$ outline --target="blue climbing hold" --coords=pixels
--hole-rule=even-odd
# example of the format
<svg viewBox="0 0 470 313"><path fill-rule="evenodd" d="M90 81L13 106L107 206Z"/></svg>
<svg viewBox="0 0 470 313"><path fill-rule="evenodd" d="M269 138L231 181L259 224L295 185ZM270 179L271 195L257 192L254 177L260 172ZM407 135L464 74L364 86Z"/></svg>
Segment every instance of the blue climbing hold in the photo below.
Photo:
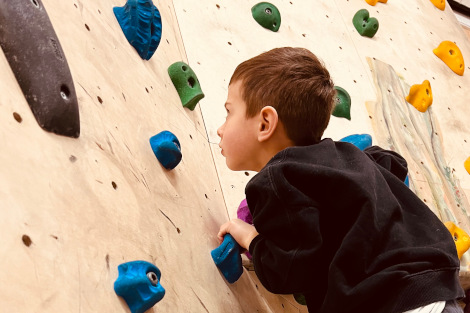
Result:
<svg viewBox="0 0 470 313"><path fill-rule="evenodd" d="M128 0L126 4L122 7L114 7L113 10L122 30L130 44L135 48L142 59L148 60L152 57L160 42L162 33L162 23L160 13L151 0Z"/></svg>
<svg viewBox="0 0 470 313"><path fill-rule="evenodd" d="M407 187L409 187L409 176L407 175L404 182Z"/></svg>
<svg viewBox="0 0 470 313"><path fill-rule="evenodd" d="M168 131L163 131L150 138L150 144L153 151L155 155L164 168L169 169L173 169L178 165L182 158L181 148L180 143L176 136L172 133Z"/></svg>
<svg viewBox="0 0 470 313"><path fill-rule="evenodd" d="M128 305L132 313L143 313L152 307L163 298L165 294L165 289L160 285L161 274L160 270L154 265L145 261L133 261L118 265L119 275L114 284L114 289L117 295L122 297Z"/></svg>
<svg viewBox="0 0 470 313"><path fill-rule="evenodd" d="M242 264L240 253L241 248L235 240L230 234L226 234L222 243L219 247L211 251L211 255L216 265L229 283L233 283L237 281L243 273Z"/></svg>
<svg viewBox="0 0 470 313"><path fill-rule="evenodd" d="M362 151L363 150L368 147L372 146L372 137L368 134L357 134L353 135L350 135L339 140L342 142L348 142L354 145Z"/></svg>

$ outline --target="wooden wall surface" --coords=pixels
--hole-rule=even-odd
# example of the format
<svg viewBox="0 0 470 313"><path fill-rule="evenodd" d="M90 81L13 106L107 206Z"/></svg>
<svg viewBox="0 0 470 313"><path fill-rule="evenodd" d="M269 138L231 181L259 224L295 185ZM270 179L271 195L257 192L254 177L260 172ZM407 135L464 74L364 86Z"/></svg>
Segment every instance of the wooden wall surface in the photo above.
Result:
<svg viewBox="0 0 470 313"><path fill-rule="evenodd" d="M252 1L214 1L164 0L154 1L163 18L163 38L151 61L142 61L126 40L112 11L112 7L124 5L125 1L83 0L62 1L43 0L69 63L79 101L82 135L76 140L44 132L37 124L4 55L0 52L0 144L0 256L0 294L1 312L129 312L125 302L115 295L113 288L119 263L137 260L150 261L160 268L167 296L149 312L306 312L289 296L276 296L265 291L253 272L245 273L236 284L227 284L211 260L210 251L217 246L216 233L220 224L235 216L238 205L244 197L244 185L255 173L247 172L234 173L228 170L218 148L217 128L225 118L224 108L228 81L237 64L264 51L281 46L299 46L308 48L324 60L336 84L348 90L352 98L352 121L333 117L325 135L336 140L354 133L371 133L376 144L387 145L375 132L381 121L371 120L365 104L383 99L374 81L376 75L365 57L375 58L390 65L408 86L430 79L434 94L433 112L439 123L445 165L450 168L465 197L470 196L470 178L462 163L470 154L469 122L467 95L470 84L470 43L448 6L441 12L428 0L389 1L372 7L362 0L274 1L283 16L279 33L264 30L251 17ZM184 109L167 73L168 66L177 61L187 61L197 74L206 96L193 111ZM168 171L161 167L150 149L148 138L163 130L173 131L182 144L183 160L174 171ZM467 62L465 75L461 78L449 70L431 51L443 40L456 41ZM380 29L373 39L360 37L351 23L354 12L365 7L380 21ZM470 231L467 213L457 222ZM22 240L25 234L33 243L27 247ZM19 124L13 116L15 112L23 118Z"/></svg>
<svg viewBox="0 0 470 313"><path fill-rule="evenodd" d="M373 137L374 143L387 148L393 148L410 157L410 150L420 151L431 157L438 166L431 165L431 160L418 158L409 160L411 186L440 218L439 212L446 212L443 219L456 221L465 231L470 231L468 198L470 194L470 176L464 168L464 162L470 155L470 116L468 112L468 93L470 85L470 42L447 3L444 11L439 10L428 0L389 1L372 6L361 0L305 1L298 0L284 1L270 1L280 9L282 20L279 32L272 32L261 27L251 16L251 7L257 2L249 1L228 2L215 0L198 3L187 0L175 1L175 9L178 19L189 62L194 66L208 97L200 103L222 188L230 216L235 217L237 208L244 195L244 187L254 173L242 172L232 172L228 169L217 145L219 141L215 130L223 123L225 116L224 103L227 96L227 86L234 69L240 62L273 48L285 46L307 47L324 61L336 84L346 89L352 97L352 120L332 117L324 136L337 140L352 134L370 133ZM390 145L390 136L384 136L385 120L370 113L365 103L382 102L385 95L375 80L389 72L388 63L397 77L381 82L393 84L401 88L390 91L392 97L399 102L390 103L390 115L397 116L411 85L420 84L425 80L430 80L434 98L432 110L439 138L435 144L437 153L428 151L426 142L431 142L431 134L422 129L412 130L417 133L427 133L416 145L405 145L406 128L399 119L395 119L395 146ZM432 51L444 40L454 41L462 52L466 62L464 76L455 75ZM371 16L379 20L380 28L373 38L361 37L352 25L352 18L357 11L364 8L369 10ZM468 256L464 256L462 263L462 276L467 286ZM441 173L426 176L419 172L420 166L424 168L433 167L432 171ZM386 64L378 70L368 63L368 59ZM439 187L450 189L440 193ZM450 170L450 175L441 175Z"/></svg>
<svg viewBox="0 0 470 313"><path fill-rule="evenodd" d="M161 284L166 290L166 296L149 312L271 312L270 306L258 292L254 281L245 274L234 286L227 283L212 261L210 251L218 246L216 236L219 225L229 219L199 107L192 111L184 109L166 70L175 61L187 61L172 1L154 1L162 16L163 36L159 47L150 61L143 61L127 41L112 11L113 6L123 6L125 1L44 0L42 4L47 11L63 48L73 77L80 107L81 135L77 140L44 132L37 124L4 55L0 52L0 143L0 256L0 312L130 312L125 302L114 293L113 285L118 275L117 266L127 261L142 260L154 263L162 272ZM149 138L163 130L172 131L181 141L183 160L173 171L165 170L156 159L149 145ZM286 312L300 312L286 303ZM29 247L21 239L26 235L32 242ZM14 118L14 112L23 117L20 124Z"/></svg>

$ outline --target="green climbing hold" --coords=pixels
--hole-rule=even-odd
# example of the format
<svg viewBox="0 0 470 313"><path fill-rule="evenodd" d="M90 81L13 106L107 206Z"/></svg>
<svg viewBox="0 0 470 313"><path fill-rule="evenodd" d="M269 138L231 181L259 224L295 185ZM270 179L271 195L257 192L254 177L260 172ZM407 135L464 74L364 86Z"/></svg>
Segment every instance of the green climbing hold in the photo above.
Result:
<svg viewBox="0 0 470 313"><path fill-rule="evenodd" d="M199 82L195 73L186 63L182 62L176 62L171 65L168 69L168 73L178 93L182 103L184 107L193 110L197 104L204 96Z"/></svg>
<svg viewBox="0 0 470 313"><path fill-rule="evenodd" d="M261 2L252 7L251 11L254 19L263 27L272 31L276 32L279 30L281 23L281 16L279 11L276 6L270 3L266 2Z"/></svg>
<svg viewBox="0 0 470 313"><path fill-rule="evenodd" d="M376 33L377 32L379 27L379 23L377 19L373 17L369 17L369 13L367 9L362 9L358 11L357 12L353 18L353 24L360 35L365 36L372 38Z"/></svg>
<svg viewBox="0 0 470 313"><path fill-rule="evenodd" d="M333 116L347 118L345 119L351 120L350 110L351 108L351 100L350 96L346 90L338 86L335 86L336 92L335 103L335 107L332 113Z"/></svg>
<svg viewBox="0 0 470 313"><path fill-rule="evenodd" d="M295 293L297 294L293 294L294 298L296 301L298 303L305 306L307 305L306 300L304 295L299 293Z"/></svg>

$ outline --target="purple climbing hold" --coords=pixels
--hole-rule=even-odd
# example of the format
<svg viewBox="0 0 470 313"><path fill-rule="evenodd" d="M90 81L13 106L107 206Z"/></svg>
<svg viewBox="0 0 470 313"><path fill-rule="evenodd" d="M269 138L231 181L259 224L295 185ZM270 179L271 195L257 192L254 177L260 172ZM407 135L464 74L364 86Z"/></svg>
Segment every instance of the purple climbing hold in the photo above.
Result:
<svg viewBox="0 0 470 313"><path fill-rule="evenodd" d="M237 218L238 218L251 225L253 225L253 218L248 206L247 201L245 198L244 200L242 200L238 208L237 213ZM252 255L247 251L246 250L245 255L250 259L252 259Z"/></svg>

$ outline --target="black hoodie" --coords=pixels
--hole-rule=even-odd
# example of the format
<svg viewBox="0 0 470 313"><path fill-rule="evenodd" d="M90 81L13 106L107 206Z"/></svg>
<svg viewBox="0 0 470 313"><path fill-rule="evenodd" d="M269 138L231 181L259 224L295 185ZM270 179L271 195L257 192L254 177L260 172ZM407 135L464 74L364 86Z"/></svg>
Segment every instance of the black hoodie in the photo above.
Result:
<svg viewBox="0 0 470 313"><path fill-rule="evenodd" d="M274 293L304 293L310 313L385 312L402 312L438 301L443 301L464 297L458 280L459 263L454 242L448 230L429 208L404 184L407 172L407 162L397 153L374 146L361 151L352 144L326 139L312 146L290 147L276 154L260 172L251 179L246 188L247 203L253 216L253 222L259 234L250 245L249 250L253 257L255 271L266 289Z"/></svg>

